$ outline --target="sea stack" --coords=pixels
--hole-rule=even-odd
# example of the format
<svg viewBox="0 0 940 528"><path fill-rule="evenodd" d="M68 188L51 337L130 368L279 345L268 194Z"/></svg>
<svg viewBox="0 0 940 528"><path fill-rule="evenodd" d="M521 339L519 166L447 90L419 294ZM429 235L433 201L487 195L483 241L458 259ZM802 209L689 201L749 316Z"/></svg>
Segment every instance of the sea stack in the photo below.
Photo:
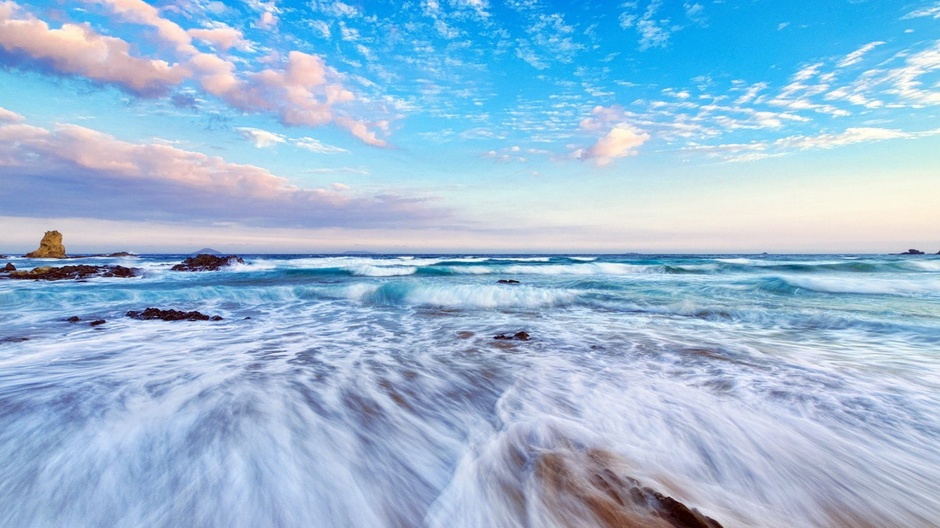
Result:
<svg viewBox="0 0 940 528"><path fill-rule="evenodd" d="M28 258L66 258L66 250L62 243L63 237L60 232L53 230L45 233L40 243L40 247L36 250L25 255Z"/></svg>

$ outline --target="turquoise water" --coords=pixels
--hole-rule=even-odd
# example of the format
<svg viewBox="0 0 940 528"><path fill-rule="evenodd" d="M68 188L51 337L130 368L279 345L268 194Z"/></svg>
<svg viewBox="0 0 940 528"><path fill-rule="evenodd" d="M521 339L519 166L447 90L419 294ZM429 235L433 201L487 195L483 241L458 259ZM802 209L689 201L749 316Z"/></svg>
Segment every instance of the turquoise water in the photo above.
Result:
<svg viewBox="0 0 940 528"><path fill-rule="evenodd" d="M594 519L573 505L549 501L530 461L547 452L599 449L615 457L625 473L729 526L939 526L940 517L940 256L277 256L247 255L246 263L219 272L183 273L169 271L183 256L82 259L71 263L118 264L140 268L141 278L51 282L0 281L0 526L245 526L591 526ZM122 314L152 306L221 315L219 322L137 321ZM532 336L528 341L494 340L492 336L522 331ZM19 269L51 262L12 259Z"/></svg>

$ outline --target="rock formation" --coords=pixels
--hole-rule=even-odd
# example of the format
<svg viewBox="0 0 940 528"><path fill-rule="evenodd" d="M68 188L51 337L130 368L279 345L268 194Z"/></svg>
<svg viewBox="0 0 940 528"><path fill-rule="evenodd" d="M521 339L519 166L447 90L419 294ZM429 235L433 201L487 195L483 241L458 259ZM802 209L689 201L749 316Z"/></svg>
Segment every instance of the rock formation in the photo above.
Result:
<svg viewBox="0 0 940 528"><path fill-rule="evenodd" d="M515 279L500 279L496 282L499 284L520 284L520 281L519 281Z"/></svg>
<svg viewBox="0 0 940 528"><path fill-rule="evenodd" d="M186 258L183 262L172 267L171 271L213 271L223 267L232 265L236 263L244 264L244 260L236 255L221 256L216 256L208 254L199 254L198 256Z"/></svg>
<svg viewBox="0 0 940 528"><path fill-rule="evenodd" d="M219 316L209 316L196 311L185 312L178 310L169 309L165 310L149 307L143 311L128 311L125 316L141 320L148 320L157 319L167 321L179 321L183 320L194 321L209 321L207 320L218 321L223 319Z"/></svg>
<svg viewBox="0 0 940 528"><path fill-rule="evenodd" d="M902 255L923 255L924 253L925 252L915 249L910 249L907 251L899 254Z"/></svg>
<svg viewBox="0 0 940 528"><path fill-rule="evenodd" d="M40 247L36 250L25 255L28 258L66 258L66 251L62 242L63 238L62 234L57 231L47 231L44 235L40 243Z"/></svg>
<svg viewBox="0 0 940 528"><path fill-rule="evenodd" d="M8 262L3 268L0 268L0 273L7 273L16 271L16 267L11 263Z"/></svg>
<svg viewBox="0 0 940 528"><path fill-rule="evenodd" d="M136 269L119 266L70 265L58 267L45 266L37 267L29 271L13 271L9 273L9 279L30 280L46 280L53 281L57 280L84 279L91 277L112 277L127 278L136 276Z"/></svg>

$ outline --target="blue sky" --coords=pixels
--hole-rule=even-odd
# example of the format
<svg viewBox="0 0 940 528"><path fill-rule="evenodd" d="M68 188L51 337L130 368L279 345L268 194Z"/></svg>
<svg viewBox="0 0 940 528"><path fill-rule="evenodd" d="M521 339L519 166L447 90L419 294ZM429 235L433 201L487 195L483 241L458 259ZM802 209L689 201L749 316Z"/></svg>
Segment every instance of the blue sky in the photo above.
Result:
<svg viewBox="0 0 940 528"><path fill-rule="evenodd" d="M480 0L249 2L90 0L73 2L0 2L0 226L0 251L29 251L46 229L63 230L69 250L185 251L208 245L231 251L327 251L828 252L878 252L940 248L940 33L940 1L651 1L588 3Z"/></svg>

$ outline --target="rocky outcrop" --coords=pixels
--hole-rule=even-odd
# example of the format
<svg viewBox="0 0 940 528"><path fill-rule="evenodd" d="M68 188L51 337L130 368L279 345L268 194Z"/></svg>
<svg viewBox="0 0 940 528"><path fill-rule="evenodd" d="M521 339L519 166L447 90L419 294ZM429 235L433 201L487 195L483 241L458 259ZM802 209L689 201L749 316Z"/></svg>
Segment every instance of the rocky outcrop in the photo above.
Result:
<svg viewBox="0 0 940 528"><path fill-rule="evenodd" d="M910 249L906 252L900 253L900 255L923 255L924 253L925 252L915 249Z"/></svg>
<svg viewBox="0 0 940 528"><path fill-rule="evenodd" d="M502 334L497 335L492 339L501 340L512 340L527 341L530 339L530 335L524 331L520 331L512 335Z"/></svg>
<svg viewBox="0 0 940 528"><path fill-rule="evenodd" d="M16 267L11 263L8 262L3 268L0 268L0 273L7 273L16 271Z"/></svg>
<svg viewBox="0 0 940 528"><path fill-rule="evenodd" d="M37 267L29 271L14 271L9 274L9 278L23 280L46 280L50 281L84 279L92 277L109 277L128 278L137 276L136 269L118 266L70 265L58 267L45 266Z"/></svg>
<svg viewBox="0 0 940 528"><path fill-rule="evenodd" d="M149 307L142 311L128 311L125 316L140 320L151 320L155 319L167 321L180 321L184 320L191 321L218 321L223 319L219 316L209 316L197 311L184 312L179 310L165 310Z"/></svg>
<svg viewBox="0 0 940 528"><path fill-rule="evenodd" d="M217 270L222 267L230 266L236 263L244 264L244 260L236 255L218 256L207 254L200 254L195 257L190 257L186 259L181 263L176 265L171 268L172 271L212 271Z"/></svg>
<svg viewBox="0 0 940 528"><path fill-rule="evenodd" d="M66 251L62 242L63 238L62 234L57 231L47 231L44 235L40 243L40 247L36 250L25 255L28 258L66 258Z"/></svg>

